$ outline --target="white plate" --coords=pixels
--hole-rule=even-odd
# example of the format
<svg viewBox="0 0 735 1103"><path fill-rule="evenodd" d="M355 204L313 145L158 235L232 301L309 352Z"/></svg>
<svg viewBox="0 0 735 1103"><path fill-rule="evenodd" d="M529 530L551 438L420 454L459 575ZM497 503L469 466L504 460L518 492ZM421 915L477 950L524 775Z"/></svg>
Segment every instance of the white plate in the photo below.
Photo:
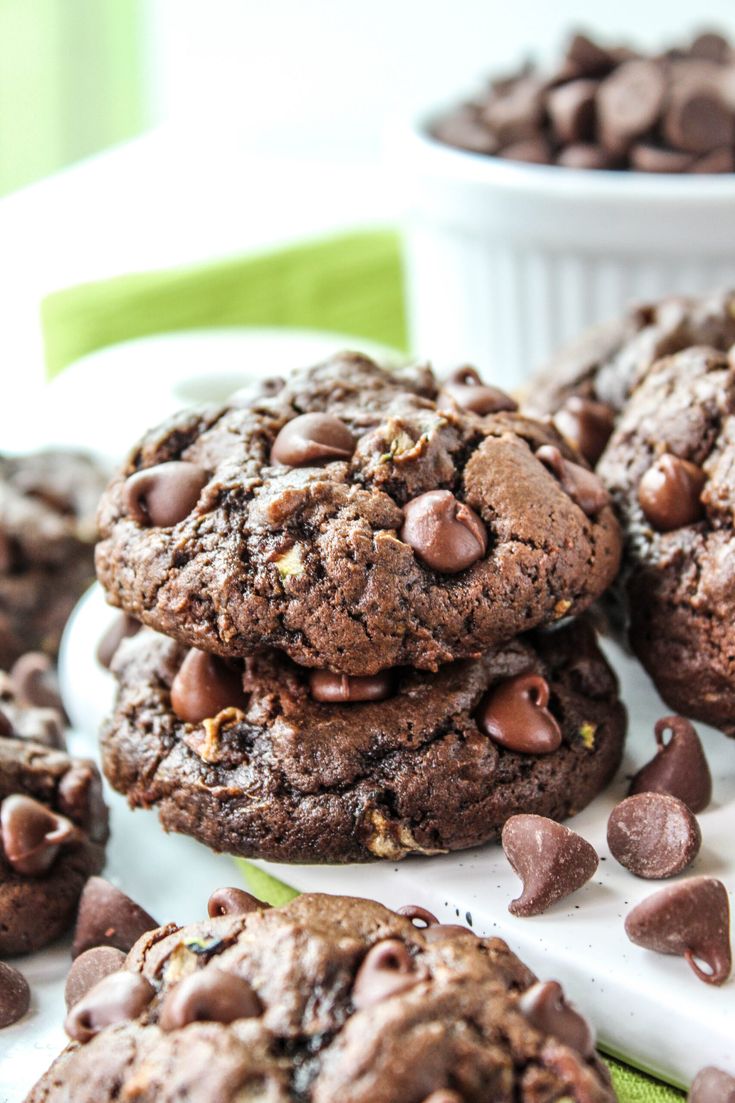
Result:
<svg viewBox="0 0 735 1103"><path fill-rule="evenodd" d="M627 777L654 754L653 723L668 712L637 663L610 644L605 648L621 679L622 694L630 713L630 731L625 760L613 785L569 824L593 844L602 858L598 874L587 886L543 915L528 919L513 918L506 904L519 893L520 885L497 845L435 858L409 858L400 863L342 866L290 866L256 863L268 872L300 889L371 896L393 907L410 902L423 905L447 921L469 922L477 933L501 935L543 979L559 978L570 995L596 1024L605 1050L683 1087L704 1064L735 1070L735 979L716 989L697 980L682 959L657 955L633 946L624 935L623 919L632 906L663 884L636 879L615 862L606 846L606 823L611 808L626 793ZM112 703L113 681L93 661L94 648L114 613L105 604L101 591L95 587L79 605L65 637L61 669L66 705L75 724L93 733ZM735 743L699 724L714 780L714 801L699 818L704 841L701 853L685 876L705 873L725 880L732 900L735 884ZM125 829L143 848L161 854L176 843L172 836L164 841L144 813L126 814Z"/></svg>

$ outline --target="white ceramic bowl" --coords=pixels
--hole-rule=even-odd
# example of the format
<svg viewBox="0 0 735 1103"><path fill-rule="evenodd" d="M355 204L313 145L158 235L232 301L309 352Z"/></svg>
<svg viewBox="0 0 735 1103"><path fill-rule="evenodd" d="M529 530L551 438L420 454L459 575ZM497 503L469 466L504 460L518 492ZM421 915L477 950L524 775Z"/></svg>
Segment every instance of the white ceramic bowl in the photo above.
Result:
<svg viewBox="0 0 735 1103"><path fill-rule="evenodd" d="M407 280L412 350L442 366L471 361L505 389L516 387L556 349L587 326L614 317L633 302L679 292L699 293L735 283L735 176L669 176L632 172L586 171L513 162L454 149L428 136L428 115L403 130L393 147L405 186Z"/></svg>

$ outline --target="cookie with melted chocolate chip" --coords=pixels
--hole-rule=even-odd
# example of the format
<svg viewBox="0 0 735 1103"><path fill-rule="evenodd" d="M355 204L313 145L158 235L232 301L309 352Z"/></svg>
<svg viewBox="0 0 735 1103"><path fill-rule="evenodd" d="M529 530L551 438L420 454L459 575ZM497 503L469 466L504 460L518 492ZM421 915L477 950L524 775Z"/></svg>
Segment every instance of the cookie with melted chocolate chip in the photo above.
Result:
<svg viewBox="0 0 735 1103"><path fill-rule="evenodd" d="M608 586L617 571L620 546L616 520L599 485L555 429L519 415L512 400L486 385L468 368L444 390L427 367L389 373L359 354L345 353L322 365L296 373L279 389L216 409L189 411L148 434L113 480L101 504L97 572L111 602L153 628L188 645L227 657L247 655L255 647L277 647L302 665L350 676L369 676L398 664L432 670L451 660L475 656L523 631L581 611ZM558 457L551 465L542 449Z"/></svg>
<svg viewBox="0 0 735 1103"><path fill-rule="evenodd" d="M156 807L164 828L190 834L217 850L281 861L318 862L364 861L465 848L498 838L506 818L520 811L561 819L581 809L606 785L619 763L626 723L614 676L598 649L592 628L582 619L500 645L476 659L445 665L437 673L399 668L373 676L338 675L301 668L278 652L260 653L245 660L225 660L189 650L148 630L122 643L112 666L120 682L117 706L103 733L103 765L109 781L135 806Z"/></svg>
<svg viewBox="0 0 735 1103"><path fill-rule="evenodd" d="M470 930L431 923L426 929L372 901L308 893L281 907L228 914L178 929L172 925L145 935L132 950L122 971L108 976L73 1008L66 1022L73 1041L31 1092L25 1103L100 1103L126 1099L164 1103L186 1098L199 1103L232 1103L247 1099L259 1103L395 1103L396 1099L419 1103L538 1103L539 1099L583 1098L588 1103L615 1103L609 1074L594 1050L594 1032L578 1010L565 1003L559 984L541 985L501 939L476 937Z"/></svg>

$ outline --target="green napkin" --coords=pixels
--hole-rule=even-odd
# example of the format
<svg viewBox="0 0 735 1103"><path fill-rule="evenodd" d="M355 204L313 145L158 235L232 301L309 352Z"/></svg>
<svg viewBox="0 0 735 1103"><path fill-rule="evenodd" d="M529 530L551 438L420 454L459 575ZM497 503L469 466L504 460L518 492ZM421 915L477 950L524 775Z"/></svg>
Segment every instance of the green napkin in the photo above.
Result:
<svg viewBox="0 0 735 1103"><path fill-rule="evenodd" d="M48 374L52 376L78 358L97 349L137 337L178 330L247 325L309 328L349 334L399 349L407 349L400 238L392 229L346 234L277 250L260 256L233 259L198 267L133 274L65 289L46 298L41 308ZM680 1093L611 1059L609 1063L620 1103L673 1103L682 1098ZM277 905L298 895L293 889L246 862L237 862L256 896Z"/></svg>

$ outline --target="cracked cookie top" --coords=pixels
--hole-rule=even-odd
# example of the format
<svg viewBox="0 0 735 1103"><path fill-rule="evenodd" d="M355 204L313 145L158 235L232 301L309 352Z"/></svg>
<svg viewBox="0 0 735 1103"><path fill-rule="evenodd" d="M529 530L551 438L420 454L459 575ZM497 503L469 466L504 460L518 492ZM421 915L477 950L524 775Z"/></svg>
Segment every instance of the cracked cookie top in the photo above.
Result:
<svg viewBox="0 0 735 1103"><path fill-rule="evenodd" d="M193 1103L440 1103L550 1103L563 1097L591 1103L614 1103L608 1072L594 1053L594 1032L552 981L541 985L499 938L478 938L467 928L442 925L421 908L408 908L405 916L370 901L309 893L279 908L268 909L243 892L221 890L210 899L210 920L182 928L170 925L143 936L129 954L124 970L106 977L71 1009L66 1025L75 1040L33 1089L26 1103L105 1103L109 1100L157 1103L186 1099Z"/></svg>
<svg viewBox="0 0 735 1103"><path fill-rule="evenodd" d="M302 665L365 676L402 664L430 670L453 659L474 655L525 630L581 611L611 583L618 566L620 543L616 520L598 484L555 430L507 409L482 416L458 407L424 367L390 374L362 356L346 353L314 368L294 373L284 385L242 404L185 412L146 436L111 483L101 503L97 572L112 604L178 641L224 656L242 656L261 646L278 647Z"/></svg>

